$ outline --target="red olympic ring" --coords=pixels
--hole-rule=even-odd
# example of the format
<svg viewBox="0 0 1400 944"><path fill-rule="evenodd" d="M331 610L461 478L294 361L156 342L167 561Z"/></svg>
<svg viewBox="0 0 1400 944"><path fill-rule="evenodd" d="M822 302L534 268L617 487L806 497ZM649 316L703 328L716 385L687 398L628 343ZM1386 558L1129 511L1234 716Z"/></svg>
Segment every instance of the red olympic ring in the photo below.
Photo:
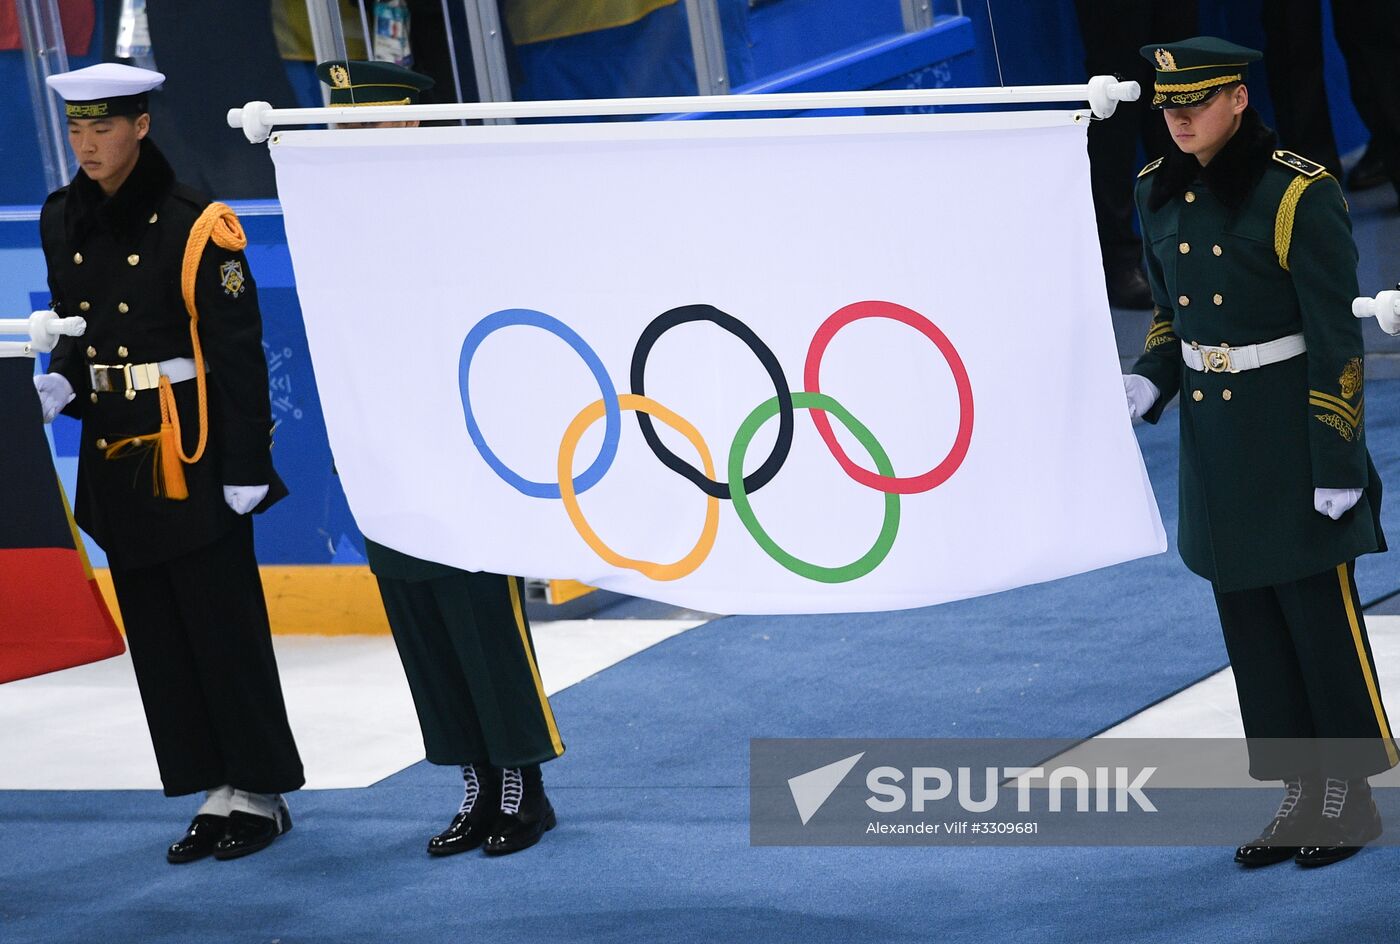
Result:
<svg viewBox="0 0 1400 944"><path fill-rule="evenodd" d="M959 398L959 422L957 434L949 453L940 463L921 475L904 477L885 476L859 466L846 454L837 440L825 411L812 409L809 413L821 437L848 476L861 484L881 492L901 494L918 494L939 486L955 473L967 456L972 436L974 412L971 384L967 371L956 349L944 333L928 319L910 309L892 302L871 300L849 304L831 315L817 330L810 345L804 368L804 384L807 392L820 394L819 371L827 345L839 330L854 321L866 318L887 318L910 326L929 338L942 354L953 374Z"/></svg>

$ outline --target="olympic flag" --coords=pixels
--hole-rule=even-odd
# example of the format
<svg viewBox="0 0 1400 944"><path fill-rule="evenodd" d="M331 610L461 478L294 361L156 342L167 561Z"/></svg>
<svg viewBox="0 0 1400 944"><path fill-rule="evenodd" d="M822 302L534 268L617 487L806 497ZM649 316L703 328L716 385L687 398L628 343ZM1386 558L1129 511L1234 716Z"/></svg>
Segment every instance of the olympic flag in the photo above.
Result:
<svg viewBox="0 0 1400 944"><path fill-rule="evenodd" d="M783 613L891 609L938 603L1069 575L1166 550L1165 535L1125 408L1092 213L1084 124L1070 112L931 115L279 132L271 146L306 326L333 452L352 511L366 536L405 553L473 570L562 578L714 612Z"/></svg>

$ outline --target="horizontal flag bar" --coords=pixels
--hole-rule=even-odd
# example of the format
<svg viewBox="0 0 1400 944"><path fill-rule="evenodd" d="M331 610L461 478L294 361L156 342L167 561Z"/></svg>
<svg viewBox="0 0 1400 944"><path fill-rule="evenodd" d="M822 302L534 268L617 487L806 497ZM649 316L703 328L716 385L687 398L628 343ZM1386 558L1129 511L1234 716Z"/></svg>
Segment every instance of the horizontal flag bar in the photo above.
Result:
<svg viewBox="0 0 1400 944"><path fill-rule="evenodd" d="M720 113L923 107L953 105L996 105L1088 101L1098 118L1111 117L1119 101L1136 101L1141 93L1139 83L1118 81L1114 76L1095 76L1085 84L1008 87L694 96L517 102L355 106L350 112L344 107L294 108L278 109L265 102L250 102L227 113L229 127L242 130L252 144L266 140L272 128L279 126L347 122L530 119L685 113Z"/></svg>

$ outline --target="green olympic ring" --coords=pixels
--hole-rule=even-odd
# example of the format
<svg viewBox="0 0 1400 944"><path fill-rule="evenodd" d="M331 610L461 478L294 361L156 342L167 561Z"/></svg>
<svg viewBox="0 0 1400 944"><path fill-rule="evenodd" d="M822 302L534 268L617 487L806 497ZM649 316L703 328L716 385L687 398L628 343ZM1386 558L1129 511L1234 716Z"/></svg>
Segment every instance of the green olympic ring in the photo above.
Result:
<svg viewBox="0 0 1400 944"><path fill-rule="evenodd" d="M859 559L843 566L828 567L807 562L782 549L765 531L753 511L744 485L742 472L747 449L758 428L779 412L779 399L774 397L756 407L739 427L729 453L728 472L732 502L736 512L753 538L768 555L786 569L802 577L825 583L841 583L857 579L873 571L887 556L895 541L900 519L900 495L894 491L885 492L885 514L880 532L871 548ZM791 397L793 407L824 411L833 415L849 430L872 457L881 476L894 476L893 465L873 434L836 400L824 393L794 392Z"/></svg>

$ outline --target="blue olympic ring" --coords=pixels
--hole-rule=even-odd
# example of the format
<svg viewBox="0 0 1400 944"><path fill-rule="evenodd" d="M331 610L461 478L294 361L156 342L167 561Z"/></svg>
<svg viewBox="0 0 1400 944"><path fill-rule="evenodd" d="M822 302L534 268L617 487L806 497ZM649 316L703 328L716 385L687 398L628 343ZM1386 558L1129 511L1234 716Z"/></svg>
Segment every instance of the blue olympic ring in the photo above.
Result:
<svg viewBox="0 0 1400 944"><path fill-rule="evenodd" d="M472 411L468 382L471 361L480 345L488 335L501 328L511 326L532 326L548 331L567 343L588 366L599 386L605 406L604 440L598 456L588 468L573 480L574 491L581 494L594 486L608 471L617 453L621 429L621 414L617 392L600 358L582 338L564 323L539 311L527 309L507 309L495 312L477 323L464 340L459 361L459 386L468 432L483 459L504 480L521 493L534 498L559 499L561 494L558 482L544 483L527 480L505 465L487 445Z"/></svg>

